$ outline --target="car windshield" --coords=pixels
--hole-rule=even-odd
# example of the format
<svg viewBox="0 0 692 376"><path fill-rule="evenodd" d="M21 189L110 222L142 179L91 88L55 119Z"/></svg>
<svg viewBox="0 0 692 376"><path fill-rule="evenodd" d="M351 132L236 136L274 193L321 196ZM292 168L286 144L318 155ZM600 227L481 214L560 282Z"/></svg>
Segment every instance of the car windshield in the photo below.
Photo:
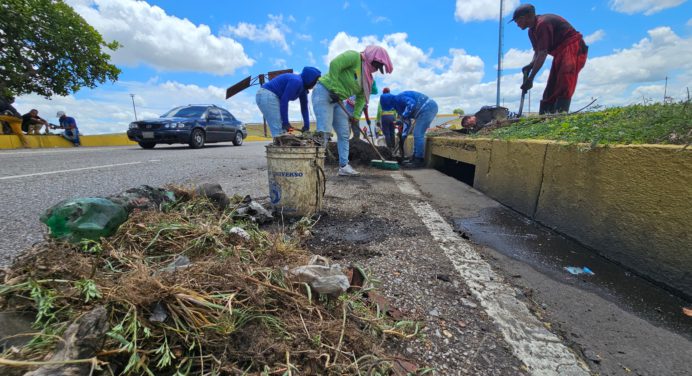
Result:
<svg viewBox="0 0 692 376"><path fill-rule="evenodd" d="M201 118L205 111L206 111L206 107L200 106L192 106L188 107L181 107L173 109L161 116L163 118L177 117L190 118Z"/></svg>

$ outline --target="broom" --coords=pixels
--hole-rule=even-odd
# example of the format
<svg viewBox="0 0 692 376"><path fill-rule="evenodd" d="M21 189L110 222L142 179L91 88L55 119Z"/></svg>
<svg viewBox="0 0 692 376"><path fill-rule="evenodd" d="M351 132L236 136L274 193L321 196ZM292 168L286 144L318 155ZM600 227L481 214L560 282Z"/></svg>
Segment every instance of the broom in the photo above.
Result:
<svg viewBox="0 0 692 376"><path fill-rule="evenodd" d="M370 140L360 127L358 126L359 131L377 154L380 158L380 160L370 160L370 166L380 169L389 170L399 170L400 167L397 161L393 161L385 160L380 152L374 144ZM350 120L351 116L341 101L336 101Z"/></svg>

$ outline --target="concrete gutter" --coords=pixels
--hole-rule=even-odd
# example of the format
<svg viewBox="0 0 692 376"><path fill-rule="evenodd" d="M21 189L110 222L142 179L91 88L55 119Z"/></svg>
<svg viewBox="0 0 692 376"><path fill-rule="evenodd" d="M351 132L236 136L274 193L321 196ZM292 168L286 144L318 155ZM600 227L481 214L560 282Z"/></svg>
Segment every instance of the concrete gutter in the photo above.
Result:
<svg viewBox="0 0 692 376"><path fill-rule="evenodd" d="M122 146L137 145L137 143L129 140L126 134L123 133L119 134L85 135L80 135L80 139L82 146L90 147L111 146ZM54 135L27 135L25 136L29 142L31 148L73 148L73 144L65 139L60 135L52 134ZM21 149L22 145L17 135L0 135L0 149ZM249 135L244 141L258 141L271 140L268 138Z"/></svg>
<svg viewBox="0 0 692 376"><path fill-rule="evenodd" d="M621 145L592 148L588 145L573 145L557 142L537 140L508 141L451 137L429 137L427 141L426 155L432 166L450 168L450 161L463 162L464 171L472 171L473 186L503 204L596 250L604 256L621 264L652 280L665 285L688 298L692 298L692 204L692 151L679 145Z"/></svg>

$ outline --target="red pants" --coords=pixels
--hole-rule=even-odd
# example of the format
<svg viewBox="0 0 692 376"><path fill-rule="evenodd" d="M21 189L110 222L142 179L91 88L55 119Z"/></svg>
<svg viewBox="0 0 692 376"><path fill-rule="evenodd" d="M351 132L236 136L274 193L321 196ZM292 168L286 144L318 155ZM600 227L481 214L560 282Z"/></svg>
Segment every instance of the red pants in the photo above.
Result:
<svg viewBox="0 0 692 376"><path fill-rule="evenodd" d="M574 93L577 84L578 74L584 66L587 58L587 52L582 40L581 35L565 43L557 49L552 52L553 60L547 84L543 94L542 103L549 106L554 105L558 99L571 99Z"/></svg>

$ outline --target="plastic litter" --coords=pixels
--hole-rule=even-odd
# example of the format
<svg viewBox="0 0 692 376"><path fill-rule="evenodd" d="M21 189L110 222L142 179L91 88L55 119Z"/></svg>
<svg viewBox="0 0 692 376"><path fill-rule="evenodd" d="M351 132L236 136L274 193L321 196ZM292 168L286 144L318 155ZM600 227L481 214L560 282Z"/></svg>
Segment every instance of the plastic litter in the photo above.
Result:
<svg viewBox="0 0 692 376"><path fill-rule="evenodd" d="M129 213L135 210L161 210L164 205L175 201L175 194L171 191L166 190L162 188L157 188L146 185L142 185L138 187L131 188L117 195L108 197L106 198L124 207L125 210Z"/></svg>
<svg viewBox="0 0 692 376"><path fill-rule="evenodd" d="M250 236L248 232L243 229L239 227L232 227L229 231L230 234L233 234L246 241L250 240Z"/></svg>
<svg viewBox="0 0 692 376"><path fill-rule="evenodd" d="M586 274L589 275L594 275L596 274L587 267L580 267L568 266L570 267L565 267L563 268L571 274L576 275Z"/></svg>
<svg viewBox="0 0 692 376"><path fill-rule="evenodd" d="M52 237L77 243L84 239L94 240L112 235L122 223L126 220L128 215L124 207L105 198L95 198L91 197L66 200L60 202L47 210L39 219L48 226Z"/></svg>
<svg viewBox="0 0 692 376"><path fill-rule="evenodd" d="M149 318L150 321L155 322L164 322L168 316L167 310L165 308L162 304L161 302L157 302L151 315Z"/></svg>
<svg viewBox="0 0 692 376"><path fill-rule="evenodd" d="M349 278L342 272L339 264L329 265L329 261L325 258L320 256L313 256L308 265L301 266L291 269L289 272L290 277L296 281L306 283L315 291L319 293L333 296L337 296L347 291L350 286Z"/></svg>

